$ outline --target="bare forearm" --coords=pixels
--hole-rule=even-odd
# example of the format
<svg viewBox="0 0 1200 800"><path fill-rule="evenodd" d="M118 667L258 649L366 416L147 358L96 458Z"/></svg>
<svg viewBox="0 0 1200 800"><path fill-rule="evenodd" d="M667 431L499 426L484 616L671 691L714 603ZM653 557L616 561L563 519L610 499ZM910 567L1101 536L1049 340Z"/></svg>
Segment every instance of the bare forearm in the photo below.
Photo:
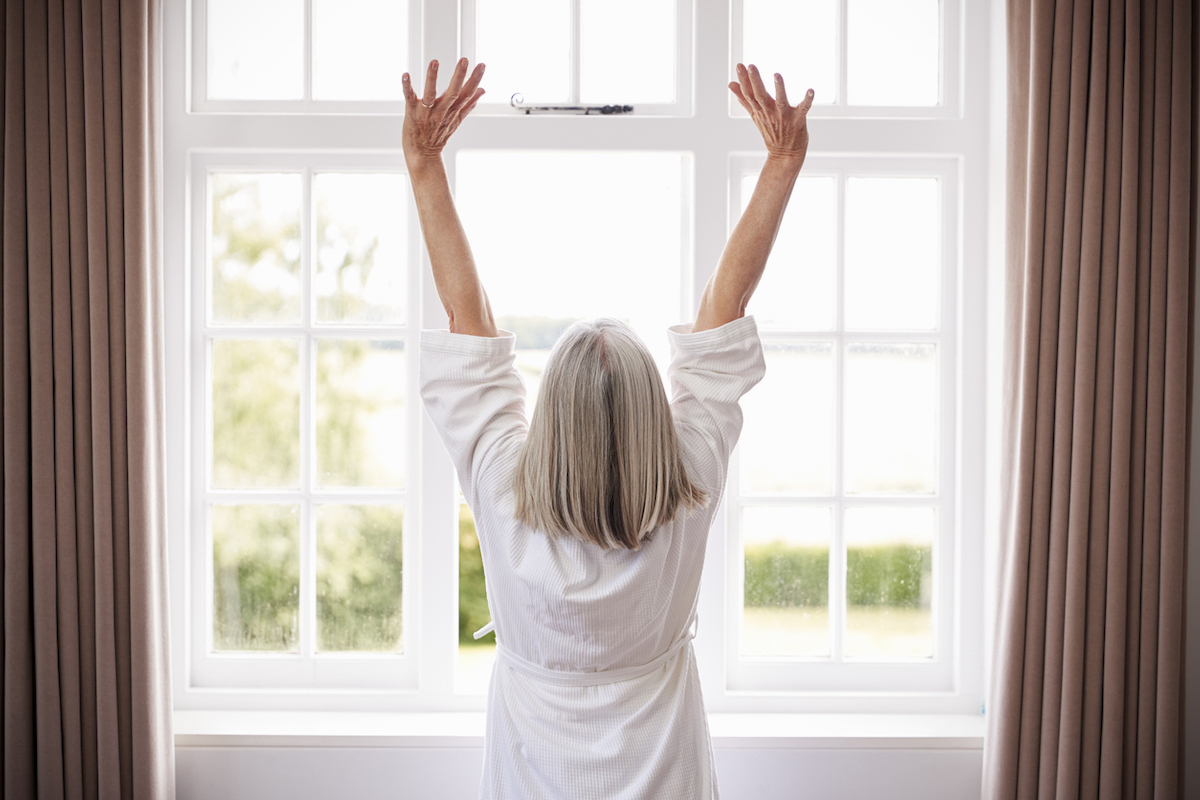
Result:
<svg viewBox="0 0 1200 800"><path fill-rule="evenodd" d="M437 291L449 318L451 331L479 336L496 337L498 333L487 296L478 275L472 253L452 197L444 165L440 156L420 158L409 163L409 176L411 180L419 217Z"/></svg>
<svg viewBox="0 0 1200 800"><path fill-rule="evenodd" d="M705 289L693 331L697 332L718 327L743 316L747 305L762 276L769 255L779 230L782 218L804 159L767 157L751 199L729 238L716 270Z"/></svg>

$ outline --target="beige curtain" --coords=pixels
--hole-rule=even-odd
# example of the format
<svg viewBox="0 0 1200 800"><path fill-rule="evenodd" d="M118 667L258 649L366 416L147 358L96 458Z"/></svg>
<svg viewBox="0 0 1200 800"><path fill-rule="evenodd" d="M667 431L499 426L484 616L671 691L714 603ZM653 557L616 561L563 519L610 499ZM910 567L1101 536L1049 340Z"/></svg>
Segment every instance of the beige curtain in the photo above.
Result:
<svg viewBox="0 0 1200 800"><path fill-rule="evenodd" d="M1009 0L1008 294L1003 541L998 627L985 752L985 798L1176 798L1181 792L1182 679L1190 367L1189 342L1193 239L1193 53L1195 48L1192 0Z"/></svg>
<svg viewBox="0 0 1200 800"><path fill-rule="evenodd" d="M0 33L0 106L3 110L0 210L0 246L3 256L0 344L3 362L2 447L3 591L0 597L3 749L0 765L4 798L169 798L175 795L168 656L162 436L163 423L158 176L159 10L154 0L8 0Z"/></svg>

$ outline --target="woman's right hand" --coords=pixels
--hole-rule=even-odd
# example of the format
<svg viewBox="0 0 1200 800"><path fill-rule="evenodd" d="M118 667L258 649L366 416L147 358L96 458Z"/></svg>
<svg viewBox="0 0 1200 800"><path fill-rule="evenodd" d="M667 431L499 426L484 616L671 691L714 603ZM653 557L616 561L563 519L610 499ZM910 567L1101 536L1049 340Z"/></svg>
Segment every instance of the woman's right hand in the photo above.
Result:
<svg viewBox="0 0 1200 800"><path fill-rule="evenodd" d="M447 90L439 97L436 92L438 63L435 59L428 66L423 97L418 98L408 72L401 77L406 104L406 109L402 131L402 146L406 160L411 168L418 160L430 158L438 159L449 138L478 103L485 91L479 86L483 76L484 64L477 64L472 74L467 78L468 59L462 58L457 62Z"/></svg>
<svg viewBox="0 0 1200 800"><path fill-rule="evenodd" d="M775 97L768 92L755 65L746 66L740 63L736 65L738 80L729 84L730 89L750 115L763 137L769 157L796 161L798 166L804 162L809 140L806 118L814 98L814 91L810 88L801 102L794 107L789 104L782 76L778 73L774 74L775 84Z"/></svg>

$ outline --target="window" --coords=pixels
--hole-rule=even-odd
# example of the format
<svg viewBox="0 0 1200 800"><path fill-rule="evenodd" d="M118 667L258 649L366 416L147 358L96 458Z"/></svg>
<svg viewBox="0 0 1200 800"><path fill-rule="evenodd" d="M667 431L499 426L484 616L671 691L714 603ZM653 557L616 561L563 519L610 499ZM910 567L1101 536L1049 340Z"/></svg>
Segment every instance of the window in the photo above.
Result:
<svg viewBox="0 0 1200 800"><path fill-rule="evenodd" d="M986 203L986 68L962 57L968 43L986 41L986 21L960 0L745 0L695 4L674 0L464 0L460 5L417 0L195 0L166 8L165 139L169 477L176 707L482 710L493 640L470 637L488 618L474 525L444 453L416 398L417 331L445 323L427 267L400 150L400 73L463 55L487 62L486 97L444 154L457 202L500 324L518 334L518 361L533 400L550 345L568 323L587 316L615 316L631 323L666 368L666 325L689 319L762 165L762 142L726 88L735 60L784 73L794 98L814 85L813 143L763 282L751 304L766 347L768 378L746 398L744 431L706 556L696 650L709 711L978 711L982 695L983 270ZM615 116L527 115L513 105L632 104L634 113Z"/></svg>

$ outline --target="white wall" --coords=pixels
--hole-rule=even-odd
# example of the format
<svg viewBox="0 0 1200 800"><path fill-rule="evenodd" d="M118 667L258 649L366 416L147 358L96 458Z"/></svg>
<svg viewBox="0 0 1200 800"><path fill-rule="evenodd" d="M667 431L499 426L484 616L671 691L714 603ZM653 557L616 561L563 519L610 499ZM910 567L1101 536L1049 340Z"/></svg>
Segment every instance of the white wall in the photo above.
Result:
<svg viewBox="0 0 1200 800"><path fill-rule="evenodd" d="M476 800L482 765L482 748L325 747L321 748L241 747L178 747L177 752L177 800L316 800L320 798L354 798L358 800ZM981 749L935 750L868 749L779 749L717 748L715 753L723 800L804 800L808 798L838 798L842 800L962 800L980 797Z"/></svg>

